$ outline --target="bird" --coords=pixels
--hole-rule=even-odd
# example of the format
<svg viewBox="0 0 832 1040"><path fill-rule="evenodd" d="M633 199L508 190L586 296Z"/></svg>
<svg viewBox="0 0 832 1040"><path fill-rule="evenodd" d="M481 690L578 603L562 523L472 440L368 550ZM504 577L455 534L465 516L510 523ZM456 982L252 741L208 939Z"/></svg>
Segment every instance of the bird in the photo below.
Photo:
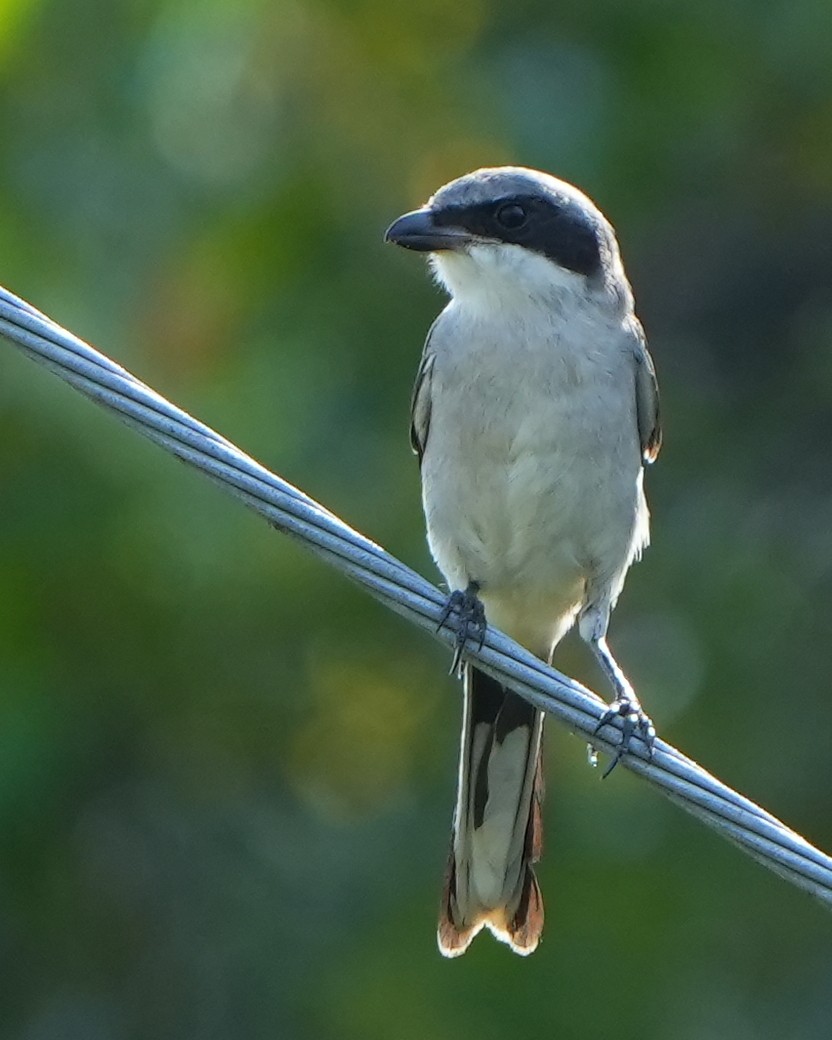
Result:
<svg viewBox="0 0 832 1040"><path fill-rule="evenodd" d="M612 225L584 192L553 175L518 165L477 169L440 187L421 208L398 217L387 229L384 240L427 255L434 277L450 298L428 332L412 395L410 441L419 461L428 544L449 591L442 622L456 624L458 669L464 690L457 798L437 932L439 951L450 958L463 954L483 927L521 956L537 949L544 924L543 902L533 866L541 856L542 747L543 713L461 656L467 642L483 640L487 625L494 625L546 662L574 624L609 679L615 695L597 729L620 717L624 731L610 770L638 735L651 753L656 731L606 642L609 621L629 568L649 542L649 514L643 487L644 468L659 454L662 439L657 380Z"/></svg>

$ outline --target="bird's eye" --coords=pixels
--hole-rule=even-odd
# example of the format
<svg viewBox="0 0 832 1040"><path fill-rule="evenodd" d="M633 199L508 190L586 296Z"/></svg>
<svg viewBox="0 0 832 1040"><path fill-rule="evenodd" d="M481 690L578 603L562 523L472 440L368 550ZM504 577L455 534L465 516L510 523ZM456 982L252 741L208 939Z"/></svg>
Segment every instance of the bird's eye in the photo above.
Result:
<svg viewBox="0 0 832 1040"><path fill-rule="evenodd" d="M524 225L527 219L527 213L523 206L516 203L509 203L500 207L496 213L496 218L499 224L505 228L510 229L518 229Z"/></svg>

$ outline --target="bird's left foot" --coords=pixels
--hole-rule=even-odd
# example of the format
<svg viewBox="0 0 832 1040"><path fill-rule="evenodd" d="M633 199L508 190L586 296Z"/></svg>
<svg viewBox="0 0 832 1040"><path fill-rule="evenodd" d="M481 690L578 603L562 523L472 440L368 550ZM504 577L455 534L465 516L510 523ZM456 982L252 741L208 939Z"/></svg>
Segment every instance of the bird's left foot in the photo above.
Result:
<svg viewBox="0 0 832 1040"><path fill-rule="evenodd" d="M622 737L610 764L604 772L602 779L607 777L630 748L630 742L634 735L640 738L647 747L648 757L652 758L656 735L656 731L651 719L645 713L637 700L623 697L612 702L602 716L594 731L596 735L603 727L619 717L623 719L623 730Z"/></svg>
<svg viewBox="0 0 832 1040"><path fill-rule="evenodd" d="M456 617L456 636L454 652L450 673L459 674L462 654L469 640L476 641L478 649L482 649L487 628L487 624L483 605L478 595L480 585L476 582L470 582L465 590L455 590L448 597L437 627L437 631L445 625L454 613Z"/></svg>

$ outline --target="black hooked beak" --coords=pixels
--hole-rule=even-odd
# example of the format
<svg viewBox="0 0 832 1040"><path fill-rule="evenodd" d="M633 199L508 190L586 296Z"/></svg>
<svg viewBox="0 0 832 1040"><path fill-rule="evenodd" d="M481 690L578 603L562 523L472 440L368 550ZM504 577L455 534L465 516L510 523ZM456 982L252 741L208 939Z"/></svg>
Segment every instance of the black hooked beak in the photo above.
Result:
<svg viewBox="0 0 832 1040"><path fill-rule="evenodd" d="M434 221L434 214L429 207L404 214L391 224L385 233L384 240L412 250L428 252L457 249L473 240L471 234L463 228L451 226L437 226Z"/></svg>

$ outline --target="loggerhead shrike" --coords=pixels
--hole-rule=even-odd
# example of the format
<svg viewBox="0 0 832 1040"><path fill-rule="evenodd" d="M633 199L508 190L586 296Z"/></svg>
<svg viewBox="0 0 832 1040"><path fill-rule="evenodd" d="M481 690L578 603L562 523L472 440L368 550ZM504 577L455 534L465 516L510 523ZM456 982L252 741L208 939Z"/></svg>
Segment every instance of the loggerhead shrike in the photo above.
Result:
<svg viewBox="0 0 832 1040"><path fill-rule="evenodd" d="M658 455L661 439L656 378L611 225L586 195L567 183L529 168L481 169L440 187L425 207L398 218L386 232L386 241L429 254L434 275L452 297L429 331L413 392L411 441L420 462L429 547L451 591L444 618L457 614L458 658L467 638L483 638L486 618L545 661L574 622L612 683L616 695L598 728L620 715L625 730L613 766L637 733L651 749L655 730L606 643L607 624L629 567L649 541L648 511L643 491L643 467ZM457 801L438 930L439 950L449 957L461 955L484 926L519 954L530 954L540 941L544 907L532 867L541 851L541 712L468 663L463 663L464 705Z"/></svg>

